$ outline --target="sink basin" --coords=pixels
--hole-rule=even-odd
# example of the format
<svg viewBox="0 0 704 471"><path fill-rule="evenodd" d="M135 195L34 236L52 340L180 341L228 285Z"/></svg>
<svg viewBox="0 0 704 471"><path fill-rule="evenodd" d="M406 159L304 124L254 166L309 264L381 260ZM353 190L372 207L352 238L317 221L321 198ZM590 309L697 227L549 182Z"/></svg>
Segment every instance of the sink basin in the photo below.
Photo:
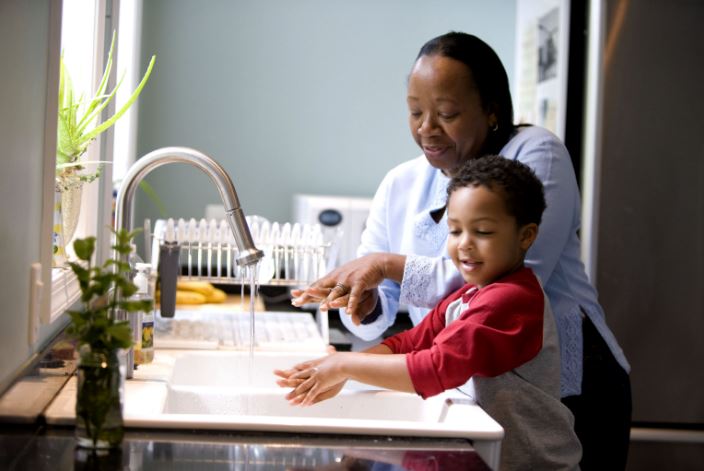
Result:
<svg viewBox="0 0 704 471"><path fill-rule="evenodd" d="M350 381L336 397L308 407L291 406L285 398L287 390L276 385L273 370L286 368L322 354L298 352L254 352L253 358L243 351L213 351L157 350L153 364L141 365L125 386L124 418L125 426L139 428L163 428L301 433L464 438L470 440L478 453L493 469L498 465L503 429L469 397L452 390L425 400L415 394L377 389ZM75 377L68 384L47 410L45 416L48 423L65 424L75 421Z"/></svg>
<svg viewBox="0 0 704 471"><path fill-rule="evenodd" d="M335 421L344 419L367 420L408 421L422 423L439 423L451 403L443 400L435 400L425 401L418 396L388 391L344 391L333 398L308 407L293 406L284 398L285 390L276 391L258 390L245 391L221 389L213 391L192 388L186 389L174 388L169 390L163 412L167 414L198 414L243 415L319 418L328 418Z"/></svg>
<svg viewBox="0 0 704 471"><path fill-rule="evenodd" d="M172 386L202 386L210 388L218 387L255 388L274 388L283 392L275 382L277 378L273 373L273 369L285 369L301 362L322 356L325 353L300 353L256 352L252 359L247 352L234 351L230 352L195 352L183 355L175 359L171 376L168 383Z"/></svg>
<svg viewBox="0 0 704 471"><path fill-rule="evenodd" d="M285 369L304 361L321 356L317 354L286 354L267 352L257 352L255 359L239 352L229 353L195 353L183 356L175 360L163 410L164 414L210 414L305 417L366 420L394 420L438 422L448 406L442 401L425 401L417 395L380 390L352 381L335 397L309 407L291 406L284 397L287 391L276 384L277 377L273 374L273 369Z"/></svg>

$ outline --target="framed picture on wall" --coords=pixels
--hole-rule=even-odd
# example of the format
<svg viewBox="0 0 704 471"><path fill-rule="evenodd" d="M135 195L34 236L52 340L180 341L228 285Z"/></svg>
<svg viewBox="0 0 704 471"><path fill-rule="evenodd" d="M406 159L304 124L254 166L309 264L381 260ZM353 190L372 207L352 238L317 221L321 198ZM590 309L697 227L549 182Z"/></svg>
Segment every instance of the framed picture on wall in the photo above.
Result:
<svg viewBox="0 0 704 471"><path fill-rule="evenodd" d="M515 118L517 123L529 123L545 127L562 139L565 137L565 108L567 88L567 75L570 1L566 0L518 0L516 11L516 71L514 79L514 94Z"/></svg>

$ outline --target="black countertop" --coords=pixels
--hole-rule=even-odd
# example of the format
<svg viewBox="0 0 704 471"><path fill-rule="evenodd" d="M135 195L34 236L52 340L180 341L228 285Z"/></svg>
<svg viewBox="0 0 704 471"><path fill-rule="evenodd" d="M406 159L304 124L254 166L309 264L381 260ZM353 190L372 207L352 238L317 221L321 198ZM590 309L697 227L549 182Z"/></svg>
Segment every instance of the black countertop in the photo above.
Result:
<svg viewBox="0 0 704 471"><path fill-rule="evenodd" d="M187 431L127 430L121 449L96 454L76 447L72 428L5 424L0 430L0 468L14 470L78 470L89 469L112 470L358 470L489 470L467 440L349 436L331 435L327 436L265 433L226 433Z"/></svg>

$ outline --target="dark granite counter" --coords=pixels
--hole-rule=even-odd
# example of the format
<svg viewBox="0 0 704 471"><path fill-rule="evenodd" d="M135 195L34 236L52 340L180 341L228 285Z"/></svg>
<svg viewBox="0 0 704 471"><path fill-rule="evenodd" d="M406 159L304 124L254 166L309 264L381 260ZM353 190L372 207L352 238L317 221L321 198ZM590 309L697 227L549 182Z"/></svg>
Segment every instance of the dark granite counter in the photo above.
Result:
<svg viewBox="0 0 704 471"><path fill-rule="evenodd" d="M348 436L318 436L285 434L205 433L186 431L128 430L121 449L97 454L76 447L72 428L20 425L12 426L7 424L0 428L0 468L14 470L78 470L89 469L112 470L321 470L484 470L488 469L466 440Z"/></svg>

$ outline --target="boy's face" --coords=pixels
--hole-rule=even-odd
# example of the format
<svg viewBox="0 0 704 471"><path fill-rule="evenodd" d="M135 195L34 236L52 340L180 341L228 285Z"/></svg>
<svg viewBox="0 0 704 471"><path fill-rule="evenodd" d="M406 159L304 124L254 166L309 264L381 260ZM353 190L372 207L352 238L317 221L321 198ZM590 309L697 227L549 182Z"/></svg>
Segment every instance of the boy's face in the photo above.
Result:
<svg viewBox="0 0 704 471"><path fill-rule="evenodd" d="M518 228L516 218L508 213L501 190L494 191L484 186L470 186L457 189L450 196L448 203L448 253L465 281L481 288L497 279L522 267L524 255L537 235L537 224L528 224Z"/></svg>

